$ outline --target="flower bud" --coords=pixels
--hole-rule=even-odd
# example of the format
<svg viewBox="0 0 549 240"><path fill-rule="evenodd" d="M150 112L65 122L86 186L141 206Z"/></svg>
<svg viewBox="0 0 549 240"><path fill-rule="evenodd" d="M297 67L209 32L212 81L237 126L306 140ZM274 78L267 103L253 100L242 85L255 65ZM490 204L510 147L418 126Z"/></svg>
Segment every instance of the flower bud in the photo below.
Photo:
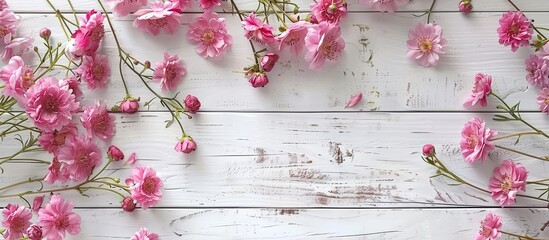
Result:
<svg viewBox="0 0 549 240"><path fill-rule="evenodd" d="M185 106L188 112L193 113L195 113L200 109L201 105L201 104L197 97L191 95L187 95L184 101Z"/></svg>
<svg viewBox="0 0 549 240"><path fill-rule="evenodd" d="M44 195L38 195L40 196L36 196L33 201L32 207L32 211L37 212L38 212L42 205L44 200Z"/></svg>
<svg viewBox="0 0 549 240"><path fill-rule="evenodd" d="M273 68L276 62L278 61L279 57L277 54L271 53L267 53L262 57L260 61L260 65L264 72L270 72Z"/></svg>
<svg viewBox="0 0 549 240"><path fill-rule="evenodd" d="M466 14L471 12L471 11L473 7L469 0L461 0L458 6L459 11L460 11Z"/></svg>
<svg viewBox="0 0 549 240"><path fill-rule="evenodd" d="M125 157L123 152L117 147L113 145L110 145L107 152L109 159L113 161L119 161L123 159Z"/></svg>
<svg viewBox="0 0 549 240"><path fill-rule="evenodd" d="M139 108L139 99L131 98L126 98L120 105L119 110L124 113L132 114L137 112Z"/></svg>
<svg viewBox="0 0 549 240"><path fill-rule="evenodd" d="M40 226L32 224L27 230L27 233L28 239L33 240L41 240L42 238L43 232L42 234L42 229Z"/></svg>
<svg viewBox="0 0 549 240"><path fill-rule="evenodd" d="M45 27L40 30L39 35L40 37L47 40L51 35L51 30L48 28Z"/></svg>
<svg viewBox="0 0 549 240"><path fill-rule="evenodd" d="M144 66L146 67L144 68L148 68L147 69L151 67L151 62L149 61L145 61Z"/></svg>
<svg viewBox="0 0 549 240"><path fill-rule="evenodd" d="M196 150L197 145L196 143L191 137L187 136L180 140L179 141L176 145L174 149L178 152L189 153Z"/></svg>
<svg viewBox="0 0 549 240"><path fill-rule="evenodd" d="M136 204L133 198L128 196L129 197L125 197L122 202L122 209L127 212L133 212L135 210L136 206Z"/></svg>
<svg viewBox="0 0 549 240"><path fill-rule="evenodd" d="M268 77L262 72L257 72L252 74L251 74L248 80L252 85L254 88L263 87L268 84Z"/></svg>
<svg viewBox="0 0 549 240"><path fill-rule="evenodd" d="M422 149L423 155L427 157L431 157L435 155L435 147L431 144L425 144Z"/></svg>

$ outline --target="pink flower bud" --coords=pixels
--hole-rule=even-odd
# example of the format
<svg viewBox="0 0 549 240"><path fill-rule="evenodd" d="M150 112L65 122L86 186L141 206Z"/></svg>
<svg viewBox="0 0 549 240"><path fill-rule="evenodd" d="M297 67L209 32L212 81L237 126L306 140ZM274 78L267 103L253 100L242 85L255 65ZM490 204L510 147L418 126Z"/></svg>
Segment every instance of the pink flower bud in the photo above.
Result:
<svg viewBox="0 0 549 240"><path fill-rule="evenodd" d="M184 101L187 111L191 113L195 113L200 109L201 105L201 104L197 97L191 95L187 95Z"/></svg>
<svg viewBox="0 0 549 240"><path fill-rule="evenodd" d="M123 152L117 147L113 145L110 145L107 152L109 159L111 159L113 161L119 161L123 159L125 157Z"/></svg>
<svg viewBox="0 0 549 240"><path fill-rule="evenodd" d="M37 212L38 212L42 205L44 200L44 195L40 195L42 196L36 196L33 201L32 207L32 211Z"/></svg>
<svg viewBox="0 0 549 240"><path fill-rule="evenodd" d="M45 27L41 29L39 33L39 36L44 39L48 39L51 35L51 30L48 28Z"/></svg>
<svg viewBox="0 0 549 240"><path fill-rule="evenodd" d="M460 11L466 14L471 12L472 8L472 3L471 5L470 0L461 0L458 6L459 10Z"/></svg>
<svg viewBox="0 0 549 240"><path fill-rule="evenodd" d="M269 81L267 76L262 72L257 72L259 73L255 73L251 74L248 80L252 85L254 88L263 87L268 84Z"/></svg>
<svg viewBox="0 0 549 240"><path fill-rule="evenodd" d="M145 67L146 68L150 68L151 66L151 62L149 61L145 61L144 65Z"/></svg>
<svg viewBox="0 0 549 240"><path fill-rule="evenodd" d="M124 113L132 114L137 112L139 108L139 99L130 98L126 98L122 104L120 104L120 111Z"/></svg>
<svg viewBox="0 0 549 240"><path fill-rule="evenodd" d="M133 198L128 196L129 197L125 197L122 202L122 209L127 212L133 212L135 210L136 206L136 204Z"/></svg>
<svg viewBox="0 0 549 240"><path fill-rule="evenodd" d="M267 53L261 58L260 63L261 68L266 72L270 72L273 68L276 62L278 61L279 57L277 54L271 53Z"/></svg>
<svg viewBox="0 0 549 240"><path fill-rule="evenodd" d="M36 225L31 225L27 230L27 235L30 240L41 240L43 236L42 229L40 226Z"/></svg>
<svg viewBox="0 0 549 240"><path fill-rule="evenodd" d="M174 149L178 152L189 153L196 150L197 145L191 137L187 136L180 140L176 145Z"/></svg>
<svg viewBox="0 0 549 240"><path fill-rule="evenodd" d="M427 157L431 157L435 155L435 147L431 144L425 144L422 149L423 155Z"/></svg>

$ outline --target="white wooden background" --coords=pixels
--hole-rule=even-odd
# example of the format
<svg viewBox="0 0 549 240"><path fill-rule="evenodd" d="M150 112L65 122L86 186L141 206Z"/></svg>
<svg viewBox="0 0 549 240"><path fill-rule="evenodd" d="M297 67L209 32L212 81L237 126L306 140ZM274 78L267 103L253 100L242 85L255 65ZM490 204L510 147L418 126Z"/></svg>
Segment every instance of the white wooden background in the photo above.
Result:
<svg viewBox="0 0 549 240"><path fill-rule="evenodd" d="M132 28L130 18L117 19L114 24L123 46L136 57L156 62L165 50L180 55L188 71L178 91L199 96L203 111L184 124L199 146L197 151L189 155L178 154L172 150L179 133L176 128L165 129L163 121L170 116L157 104L135 115L117 114L117 134L112 142L126 152L137 152L140 163L154 166L165 183L164 198L156 208L127 214L120 209L118 197L94 191L89 199L67 191L64 196L74 202L83 220L81 234L70 239L127 239L143 225L160 235L162 239L315 239L337 238L350 239L472 239L479 228L479 223L489 211L503 216L505 231L549 239L549 231L540 233L539 229L549 218L549 213L544 203L520 199L516 206L502 209L489 196L466 187L450 187L441 179L429 179L435 171L420 160L423 143L433 143L449 167L477 185L486 186L492 169L501 160L510 156L524 163L532 176L547 176L549 165L500 151L493 152L485 166L465 164L459 150L460 129L473 114L483 117L491 127L505 133L522 129L521 125L505 125L489 120L492 114L480 112L493 109L476 109L477 113L466 112L461 104L470 92L474 76L478 71L494 75L494 90L511 102L521 101L523 109L533 112L525 115L544 130L549 130L549 117L536 112L535 92L525 81L524 59L532 50L524 47L515 53L497 43L498 18L511 7L505 0L474 0L474 13L466 16L457 11L457 0L438 0L432 19L444 27L444 37L448 40L447 51L437 68L423 68L409 61L405 55L408 30L424 19L411 16L427 9L432 1L415 0L395 14L383 14L369 11L355 0L349 2L350 15L341 23L347 47L341 63L321 72L310 72L303 61L283 57L270 76L269 86L254 90L240 73L243 66L253 61L236 15L223 14L236 43L222 59L207 61L195 54L194 47L185 37L188 23L198 14L197 2L190 13L183 14L183 27L173 36L151 37ZM54 38L62 39L62 33L53 12L43 0L8 0L8 4L23 20L18 33L36 35L43 26L51 27ZM21 164L8 164L0 178L0 184L45 175L45 169ZM541 25L549 26L549 3L545 0L516 0L517 4ZM119 77L115 73L107 90L87 94L86 105L102 97L111 105L124 97ZM532 138L519 143L522 148L540 154L547 153L547 144ZM136 79L129 78L132 95L146 99L152 98ZM360 90L366 94L363 102L355 108L344 109L345 101ZM81 13L98 6L95 0L73 0L77 11ZM109 34L103 45L103 52L113 57L113 70L116 47ZM1 154L17 148L16 142L7 138L2 144ZM337 146L344 154L342 163L333 158L332 151ZM64 12L70 9L64 0L54 0L54 4ZM251 8L255 4L250 0L240 0L242 8ZM125 179L130 168L112 174ZM228 3L224 2L222 9L229 11Z"/></svg>

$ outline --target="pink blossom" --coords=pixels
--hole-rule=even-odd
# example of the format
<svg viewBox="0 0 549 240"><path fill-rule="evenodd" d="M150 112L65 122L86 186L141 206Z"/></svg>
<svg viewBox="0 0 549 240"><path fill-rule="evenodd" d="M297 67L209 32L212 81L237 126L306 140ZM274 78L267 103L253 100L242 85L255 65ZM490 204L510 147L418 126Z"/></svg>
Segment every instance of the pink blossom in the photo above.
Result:
<svg viewBox="0 0 549 240"><path fill-rule="evenodd" d="M394 12L401 6L409 2L409 0L363 0L364 3L371 9L375 11L384 12Z"/></svg>
<svg viewBox="0 0 549 240"><path fill-rule="evenodd" d="M174 90L181 81L184 74L185 76L186 71L177 55L171 56L167 53L164 53L164 61L155 63L157 64L154 70L153 77L153 81L160 82L161 87L163 91L170 91Z"/></svg>
<svg viewBox="0 0 549 240"><path fill-rule="evenodd" d="M348 101L346 106L345 107L345 108L349 108L353 107L359 103L362 99L363 95L361 91L360 93L357 94L352 96L351 97Z"/></svg>
<svg viewBox="0 0 549 240"><path fill-rule="evenodd" d="M470 13L473 7L470 1L471 0L463 0L459 2L458 7L459 11L466 14Z"/></svg>
<svg viewBox="0 0 549 240"><path fill-rule="evenodd" d="M24 233L26 233L26 230L31 224L32 213L31 210L23 206L20 206L16 204L8 204L2 211L3 220L1 225L6 229L2 236L7 240L16 240L22 238Z"/></svg>
<svg viewBox="0 0 549 240"><path fill-rule="evenodd" d="M32 206L32 211L34 212L38 212L42 205L44 200L45 195L39 195L34 198Z"/></svg>
<svg viewBox="0 0 549 240"><path fill-rule="evenodd" d="M126 182L130 187L131 194L134 200L144 209L146 209L156 204L161 200L162 196L162 190L163 184L160 178L156 176L156 171L150 167L138 166L132 172L131 178L127 179Z"/></svg>
<svg viewBox="0 0 549 240"><path fill-rule="evenodd" d="M149 233L147 229L146 228L142 228L137 232L136 232L134 236L130 239L133 240L159 240L159 238L157 234L153 233Z"/></svg>
<svg viewBox="0 0 549 240"><path fill-rule="evenodd" d="M137 156L135 152L131 153L126 162L126 164L130 165L134 165L135 164L137 160Z"/></svg>
<svg viewBox="0 0 549 240"><path fill-rule="evenodd" d="M308 32L309 23L302 21L294 23L287 29L278 36L276 38L278 45L278 50L281 50L289 46L291 52L295 55L298 55L303 49L305 45L305 38Z"/></svg>
<svg viewBox="0 0 549 240"><path fill-rule="evenodd" d="M169 1L177 4L173 9L172 7L172 11L175 11L179 13L182 13L184 9L189 8L191 5L191 1L189 0L167 0Z"/></svg>
<svg viewBox="0 0 549 240"><path fill-rule="evenodd" d="M435 155L435 147L431 144L425 144L422 149L422 151L423 155L427 157L431 157Z"/></svg>
<svg viewBox="0 0 549 240"><path fill-rule="evenodd" d="M48 168L48 172L44 180L47 183L52 184L56 182L57 181L61 181L59 182L64 183L69 180L70 176L69 177L70 174L60 161L59 162L57 157L54 157Z"/></svg>
<svg viewBox="0 0 549 240"><path fill-rule="evenodd" d="M319 22L339 23L341 19L347 15L347 6L346 1L342 0L317 0L310 4L311 11L311 15L315 17L315 19Z"/></svg>
<svg viewBox="0 0 549 240"><path fill-rule="evenodd" d="M221 0L199 0L199 3L202 9L203 8L205 10L210 10L216 6L220 6L221 4Z"/></svg>
<svg viewBox="0 0 549 240"><path fill-rule="evenodd" d="M98 147L91 139L79 136L74 138L69 142L64 147L59 150L59 156L58 154L59 161L65 166L63 166L69 174L69 178L74 181L79 181L84 180L92 174L93 168L101 164L101 152Z"/></svg>
<svg viewBox="0 0 549 240"><path fill-rule="evenodd" d="M232 45L232 36L228 33L224 18L219 18L219 15L214 12L209 12L207 11L189 24L189 29L187 33L187 38L197 43L196 52L204 58L212 57L216 57L223 53L228 48Z"/></svg>
<svg viewBox="0 0 549 240"><path fill-rule="evenodd" d="M77 101L82 98L83 94L82 90L80 88L80 83L78 79L74 76L72 76L64 80L69 87L70 90L72 90L72 93Z"/></svg>
<svg viewBox="0 0 549 240"><path fill-rule="evenodd" d="M501 235L500 230L502 226L501 219L501 217L497 215L490 213L489 212L485 219L481 221L481 227L475 239L476 240L495 240Z"/></svg>
<svg viewBox="0 0 549 240"><path fill-rule="evenodd" d="M110 160L111 159L113 161L119 161L124 159L124 154L119 148L114 145L110 145L108 148L107 154Z"/></svg>
<svg viewBox="0 0 549 240"><path fill-rule="evenodd" d="M62 199L60 195L52 195L51 198L50 203L40 210L38 216L38 225L42 227L43 232L43 236L49 240L61 240L65 238L66 232L72 235L77 235L80 231L80 224L81 220L79 215L73 212L73 204Z"/></svg>
<svg viewBox="0 0 549 240"><path fill-rule="evenodd" d="M489 189L490 189L492 198L498 202L502 206L508 206L514 204L516 196L519 190L526 191L526 180L528 173L521 163L516 164L510 159L502 162L499 166L494 169L492 179L491 177L490 182Z"/></svg>
<svg viewBox="0 0 549 240"><path fill-rule="evenodd" d="M201 105L201 104L197 97L191 95L187 95L185 99L184 100L185 107L187 111L191 113L195 113L200 109Z"/></svg>
<svg viewBox="0 0 549 240"><path fill-rule="evenodd" d="M0 57L1 57L4 63L8 63L9 60L14 56L20 56L31 49L34 39L31 37L24 37L20 38L15 38L10 41L4 48L4 51L2 52Z"/></svg>
<svg viewBox="0 0 549 240"><path fill-rule="evenodd" d="M148 1L149 0L106 0L104 1L108 4L115 15L120 17L122 16L126 16L129 14L138 10L142 7L147 5Z"/></svg>
<svg viewBox="0 0 549 240"><path fill-rule="evenodd" d="M27 231L27 235L30 240L42 240L43 234L42 229L40 226L32 224L26 231Z"/></svg>
<svg viewBox="0 0 549 240"><path fill-rule="evenodd" d="M266 53L260 60L260 65L261 69L265 72L270 72L273 68L276 62L278 61L279 57L277 54L273 53Z"/></svg>
<svg viewBox="0 0 549 240"><path fill-rule="evenodd" d="M305 60L309 62L309 67L312 69L321 69L327 60L338 62L345 47L345 43L341 36L341 29L339 25L333 24L326 22L321 22L315 28L310 28L305 38L305 43L307 50L305 57Z"/></svg>
<svg viewBox="0 0 549 240"><path fill-rule="evenodd" d="M150 3L151 9L143 9L136 11L133 15L137 16L133 23L134 27L145 31L154 36L158 35L162 30L167 33L172 34L181 26L179 18L181 16L180 12L179 3L177 2L165 1L167 2L158 1Z"/></svg>
<svg viewBox="0 0 549 240"><path fill-rule="evenodd" d="M513 52L517 50L521 46L529 46L529 41L533 33L533 30L531 22L522 12L518 11L509 11L503 14L499 21L500 27L498 27L497 31L499 35L499 43L505 46L511 46Z"/></svg>
<svg viewBox="0 0 549 240"><path fill-rule="evenodd" d="M530 84L539 87L549 87L549 60L544 60L542 57L532 54L525 60L526 68L527 73L526 78Z"/></svg>
<svg viewBox="0 0 549 240"><path fill-rule="evenodd" d="M478 159L482 159L483 164L486 161L487 154L495 149L495 144L490 140L498 134L498 132L485 127L485 123L481 118L474 117L466 123L461 133L462 138L460 142L461 150L466 162L472 163L478 160Z"/></svg>
<svg viewBox="0 0 549 240"><path fill-rule="evenodd" d="M137 112L139 108L139 99L131 98L126 98L120 105L120 111L124 113L132 114Z"/></svg>
<svg viewBox="0 0 549 240"><path fill-rule="evenodd" d="M28 66L24 62L22 58L18 56L13 56L9 61L9 63L0 69L0 79L2 79L4 83L4 87L3 94L7 96L11 96L15 98L21 105L25 105L27 101L25 94L30 87L34 84L34 77L33 70Z"/></svg>
<svg viewBox="0 0 549 240"><path fill-rule="evenodd" d="M187 136L178 141L174 149L176 152L191 153L191 152L196 150L197 145L196 143L191 137Z"/></svg>
<svg viewBox="0 0 549 240"><path fill-rule="evenodd" d="M39 137L38 136L38 141L41 147L45 150L52 154L57 155L60 148L64 146L66 142L66 139L71 139L77 136L77 128L75 124L71 122L63 126L60 130L56 130L42 131Z"/></svg>
<svg viewBox="0 0 549 240"><path fill-rule="evenodd" d="M251 13L243 19L242 23L245 33L245 37L248 39L256 42L263 45L273 43L274 41L273 27L267 24L262 22L262 20L257 17L255 13Z"/></svg>
<svg viewBox="0 0 549 240"><path fill-rule="evenodd" d="M11 41L12 37L15 33L17 27L20 21L14 13L14 12L7 8L7 4L5 8L4 9L4 4L0 4L0 8L2 8L0 11L0 45L7 44Z"/></svg>
<svg viewBox="0 0 549 240"><path fill-rule="evenodd" d="M540 111L543 112L547 113L549 116L549 88L542 88L544 89L540 90L537 98L537 102L539 106Z"/></svg>
<svg viewBox="0 0 549 240"><path fill-rule="evenodd" d="M97 101L94 106L87 106L84 111L81 117L82 126L83 125L87 132L88 137L97 137L104 141L110 140L114 136L115 132L115 117L109 113L104 101Z"/></svg>
<svg viewBox="0 0 549 240"><path fill-rule="evenodd" d="M64 126L68 124L72 121L72 114L75 114L79 110L79 105L75 100L75 98L65 83L52 77L45 78L41 78L30 88L28 90L26 94L28 101L25 109L30 118L38 128L44 131L60 130Z"/></svg>
<svg viewBox="0 0 549 240"><path fill-rule="evenodd" d="M136 204L132 197L128 197L130 196L126 197L125 197L122 202L122 209L127 212L133 212L135 210L136 206Z"/></svg>
<svg viewBox="0 0 549 240"><path fill-rule="evenodd" d="M105 17L102 12L96 12L95 10L91 10L87 12L86 17L80 17L80 28L72 34L72 39L74 39L74 48L73 53L77 55L85 55L90 56L94 55L99 47L101 41L104 35L104 29L103 22Z"/></svg>
<svg viewBox="0 0 549 240"><path fill-rule="evenodd" d="M106 87L110 76L111 76L111 69L108 63L108 58L106 55L96 54L92 56L83 56L82 63L75 72L87 83L89 89L103 88Z"/></svg>
<svg viewBox="0 0 549 240"><path fill-rule="evenodd" d="M408 34L409 39L407 42L408 50L407 55L410 59L414 60L419 64L426 67L432 66L436 66L438 63L440 55L445 54L444 46L448 42L442 36L443 32L442 27L434 23L427 24L423 23L418 23L415 28L410 30Z"/></svg>
<svg viewBox="0 0 549 240"><path fill-rule="evenodd" d="M249 82L254 88L263 87L268 84L269 80L266 74L262 72L257 72L250 74L248 80Z"/></svg>
<svg viewBox="0 0 549 240"><path fill-rule="evenodd" d="M471 96L468 98L464 104L464 106L469 107L475 106L478 102L481 106L486 107L487 105L487 98L491 92L491 86L492 78L490 75L479 73L477 73L475 77L475 81Z"/></svg>
<svg viewBox="0 0 549 240"><path fill-rule="evenodd" d="M536 55L542 58L547 61L549 61L549 44L547 43L545 43L541 49L536 53Z"/></svg>
<svg viewBox="0 0 549 240"><path fill-rule="evenodd" d="M8 9L9 7L6 1L7 0L0 0L0 10Z"/></svg>

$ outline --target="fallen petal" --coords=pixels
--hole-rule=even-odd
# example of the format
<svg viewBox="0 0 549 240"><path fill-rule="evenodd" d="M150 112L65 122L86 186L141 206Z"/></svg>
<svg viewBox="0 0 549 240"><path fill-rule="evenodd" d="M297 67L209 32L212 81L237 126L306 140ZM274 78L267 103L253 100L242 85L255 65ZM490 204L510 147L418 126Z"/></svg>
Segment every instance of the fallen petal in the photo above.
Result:
<svg viewBox="0 0 549 240"><path fill-rule="evenodd" d="M346 106L344 107L346 108L350 108L356 105L361 101L363 95L361 92L357 94L352 96L351 97L348 102Z"/></svg>

